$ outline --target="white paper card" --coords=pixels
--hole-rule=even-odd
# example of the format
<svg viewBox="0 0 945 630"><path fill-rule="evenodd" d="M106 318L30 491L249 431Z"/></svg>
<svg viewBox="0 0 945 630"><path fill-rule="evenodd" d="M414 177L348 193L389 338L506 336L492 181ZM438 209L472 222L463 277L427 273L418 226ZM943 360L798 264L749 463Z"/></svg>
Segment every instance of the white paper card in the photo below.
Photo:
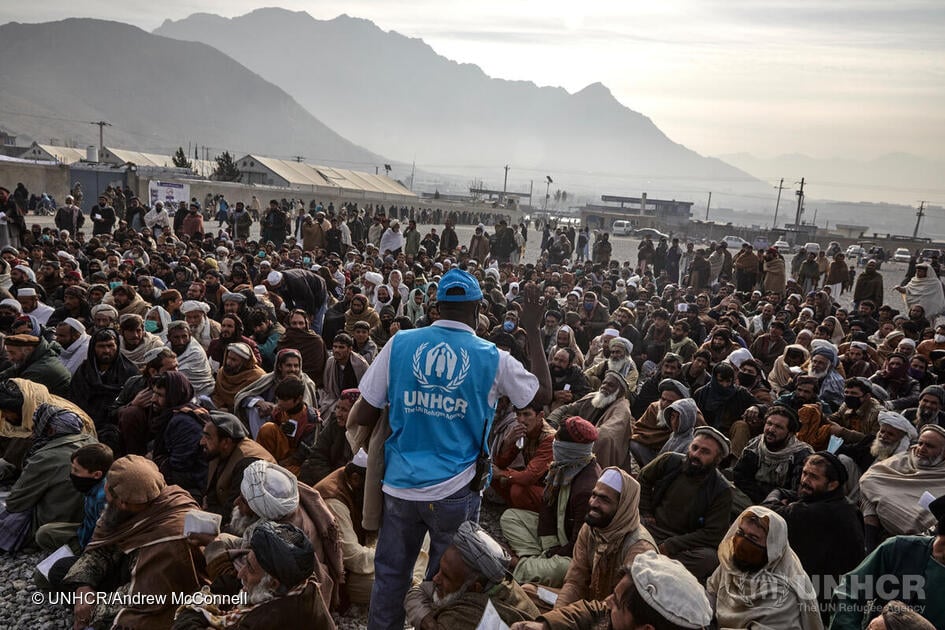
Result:
<svg viewBox="0 0 945 630"><path fill-rule="evenodd" d="M537 595L540 600L552 606L554 606L556 602L558 595L554 592L542 587L537 587Z"/></svg>
<svg viewBox="0 0 945 630"><path fill-rule="evenodd" d="M477 630L509 630L509 626L504 623L490 600L486 606L482 617L476 629Z"/></svg>
<svg viewBox="0 0 945 630"><path fill-rule="evenodd" d="M930 504L936 499L929 491L925 491L918 501L919 505L924 509L928 509Z"/></svg>
<svg viewBox="0 0 945 630"><path fill-rule="evenodd" d="M184 534L219 534L222 520L221 515L198 510L191 510L185 515Z"/></svg>
<svg viewBox="0 0 945 630"><path fill-rule="evenodd" d="M65 544L59 548L38 563L37 569L44 577L48 579L48 573L54 564L61 559L74 556L74 553L68 545Z"/></svg>
<svg viewBox="0 0 945 630"><path fill-rule="evenodd" d="M843 439L838 436L831 436L828 443L827 451L833 454L838 450L843 443Z"/></svg>

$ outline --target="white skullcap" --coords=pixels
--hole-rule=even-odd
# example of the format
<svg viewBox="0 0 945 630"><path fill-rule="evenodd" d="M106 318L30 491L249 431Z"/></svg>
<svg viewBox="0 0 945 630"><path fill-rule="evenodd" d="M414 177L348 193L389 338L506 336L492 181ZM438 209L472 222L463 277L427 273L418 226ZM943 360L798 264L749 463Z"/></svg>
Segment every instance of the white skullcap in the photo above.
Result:
<svg viewBox="0 0 945 630"><path fill-rule="evenodd" d="M615 490L618 494L623 492L623 478L619 471L615 468L608 468L603 473L599 479L598 482L603 484Z"/></svg>
<svg viewBox="0 0 945 630"><path fill-rule="evenodd" d="M619 331L613 328L607 328L603 330L602 336L604 336L619 337L620 335Z"/></svg>
<svg viewBox="0 0 945 630"><path fill-rule="evenodd" d="M11 298L7 298L0 301L0 306L6 306L14 310L19 313L22 313L22 307L18 301Z"/></svg>
<svg viewBox="0 0 945 630"><path fill-rule="evenodd" d="M368 456L366 451L361 447L358 452L354 456L352 463L356 466L363 468L366 468L368 464Z"/></svg>
<svg viewBox="0 0 945 630"><path fill-rule="evenodd" d="M560 331L568 332L568 333L572 332L572 328L565 324L560 326L558 329Z"/></svg>
<svg viewBox="0 0 945 630"><path fill-rule="evenodd" d="M898 345L903 345L903 344L914 347L916 346L916 342L913 339L906 337L901 340L900 341Z"/></svg>
<svg viewBox="0 0 945 630"><path fill-rule="evenodd" d="M21 264L14 267L14 269L20 270L22 272L27 275L30 281L35 282L36 278L34 271L28 266L23 264Z"/></svg>
<svg viewBox="0 0 945 630"><path fill-rule="evenodd" d="M708 627L712 619L712 609L704 589L693 575L678 561L650 550L636 556L631 567L630 574L638 593L649 606L670 623L683 628L701 628Z"/></svg>
<svg viewBox="0 0 945 630"><path fill-rule="evenodd" d="M254 286L253 291L255 295L266 295L268 292L268 288L263 285L258 285Z"/></svg>
<svg viewBox="0 0 945 630"><path fill-rule="evenodd" d="M278 271L273 271L268 274L267 279L268 283L272 286L276 286L280 284L283 278L283 274Z"/></svg>
<svg viewBox="0 0 945 630"><path fill-rule="evenodd" d="M726 360L737 369L747 360L752 359L753 357L749 350L744 348L740 348L729 354Z"/></svg>
<svg viewBox="0 0 945 630"><path fill-rule="evenodd" d="M364 275L364 281L375 285L379 285L383 283L383 278L382 274L375 272L368 271Z"/></svg>
<svg viewBox="0 0 945 630"><path fill-rule="evenodd" d="M298 482L295 476L285 468L262 460L256 460L245 469L240 487L241 494L256 515L269 520L280 520L297 509L299 502Z"/></svg>
<svg viewBox="0 0 945 630"><path fill-rule="evenodd" d="M185 314L197 311L201 311L205 314L209 313L210 307L207 303L195 300L186 300L181 307L181 311Z"/></svg>
<svg viewBox="0 0 945 630"><path fill-rule="evenodd" d="M66 324L75 330L81 335L86 333L86 329L84 325L80 322L74 318L70 317L64 319L61 323Z"/></svg>
<svg viewBox="0 0 945 630"><path fill-rule="evenodd" d="M17 297L38 297L35 289L31 287L25 287L17 290Z"/></svg>

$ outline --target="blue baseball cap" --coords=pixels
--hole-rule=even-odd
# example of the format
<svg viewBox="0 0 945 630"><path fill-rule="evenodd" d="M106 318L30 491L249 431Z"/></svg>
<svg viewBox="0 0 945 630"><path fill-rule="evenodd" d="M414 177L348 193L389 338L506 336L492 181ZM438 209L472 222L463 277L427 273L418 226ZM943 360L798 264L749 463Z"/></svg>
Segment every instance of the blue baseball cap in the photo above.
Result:
<svg viewBox="0 0 945 630"><path fill-rule="evenodd" d="M437 294L436 298L438 302L463 302L478 301L482 299L482 292L477 279L469 273L459 269L452 269L444 274L437 286ZM448 290L459 288L463 289L463 293L454 292L454 294L447 295Z"/></svg>

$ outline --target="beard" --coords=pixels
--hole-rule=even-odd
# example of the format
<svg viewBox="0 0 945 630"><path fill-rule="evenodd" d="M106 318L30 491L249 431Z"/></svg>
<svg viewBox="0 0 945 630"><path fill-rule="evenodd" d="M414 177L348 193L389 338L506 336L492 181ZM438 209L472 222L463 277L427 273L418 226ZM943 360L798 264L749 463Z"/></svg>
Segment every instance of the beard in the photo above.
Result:
<svg viewBox="0 0 945 630"><path fill-rule="evenodd" d="M553 378L559 378L565 376L567 369L553 365L549 366L549 370L550 374Z"/></svg>
<svg viewBox="0 0 945 630"><path fill-rule="evenodd" d="M108 530L116 527L127 521L135 515L135 513L129 511L121 510L109 504L104 511L101 518L101 522Z"/></svg>
<svg viewBox="0 0 945 630"><path fill-rule="evenodd" d="M706 466L699 460L688 455L687 455L683 465L683 473L689 476L702 476L708 473L713 467L711 466Z"/></svg>
<svg viewBox="0 0 945 630"><path fill-rule="evenodd" d="M616 513L608 515L593 516L589 510L585 517L585 522L592 527L599 529L607 528L613 520Z"/></svg>
<svg viewBox="0 0 945 630"><path fill-rule="evenodd" d="M255 585L248 589L244 589L247 595L249 605L257 605L276 598L276 581L272 576L267 574Z"/></svg>
<svg viewBox="0 0 945 630"><path fill-rule="evenodd" d="M440 609L445 608L454 603L464 596L471 585L471 582L467 581L458 589L452 593L440 597L435 587L432 595L434 609Z"/></svg>
<svg viewBox="0 0 945 630"><path fill-rule="evenodd" d="M609 358L607 361L608 370L615 371L619 373L623 374L625 369L629 362L628 358L619 359Z"/></svg>
<svg viewBox="0 0 945 630"><path fill-rule="evenodd" d="M875 439L870 447L870 454L874 457L875 461L880 461L897 454L899 447L899 443L887 445L882 442L878 439Z"/></svg>
<svg viewBox="0 0 945 630"><path fill-rule="evenodd" d="M609 407L614 402L615 402L619 394L617 391L609 395L604 395L600 390L594 394L591 400L591 405L596 409L603 409Z"/></svg>
<svg viewBox="0 0 945 630"><path fill-rule="evenodd" d="M827 377L827 370L822 371L814 370L813 368L809 368L808 375L814 378L821 379Z"/></svg>
<svg viewBox="0 0 945 630"><path fill-rule="evenodd" d="M241 513L238 507L234 505L231 514L231 519L227 530L231 533L238 536L243 536L249 528L256 524L260 517L253 515L246 516Z"/></svg>
<svg viewBox="0 0 945 630"><path fill-rule="evenodd" d="M920 457L913 452L911 455L915 467L925 469L934 468L939 466L945 458L945 453L934 458L924 457Z"/></svg>

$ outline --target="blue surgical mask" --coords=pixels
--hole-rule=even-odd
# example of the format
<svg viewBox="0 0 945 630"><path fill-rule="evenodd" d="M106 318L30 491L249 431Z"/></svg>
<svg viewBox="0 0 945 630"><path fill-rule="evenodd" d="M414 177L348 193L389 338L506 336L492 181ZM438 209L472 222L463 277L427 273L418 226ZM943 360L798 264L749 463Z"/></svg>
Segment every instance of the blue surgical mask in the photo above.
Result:
<svg viewBox="0 0 945 630"><path fill-rule="evenodd" d="M515 330L515 323L512 321L508 321L508 320L503 323L503 329L507 332L511 332Z"/></svg>
<svg viewBox="0 0 945 630"><path fill-rule="evenodd" d="M159 322L152 320L146 320L144 323L145 332L146 331L150 333L154 333L158 331L159 327Z"/></svg>
<svg viewBox="0 0 945 630"><path fill-rule="evenodd" d="M303 263L307 265L310 264L311 264L312 260L310 257L303 257Z"/></svg>
<svg viewBox="0 0 945 630"><path fill-rule="evenodd" d="M120 286L122 286L122 282L113 281L109 283L110 288L114 290L116 288Z"/></svg>

